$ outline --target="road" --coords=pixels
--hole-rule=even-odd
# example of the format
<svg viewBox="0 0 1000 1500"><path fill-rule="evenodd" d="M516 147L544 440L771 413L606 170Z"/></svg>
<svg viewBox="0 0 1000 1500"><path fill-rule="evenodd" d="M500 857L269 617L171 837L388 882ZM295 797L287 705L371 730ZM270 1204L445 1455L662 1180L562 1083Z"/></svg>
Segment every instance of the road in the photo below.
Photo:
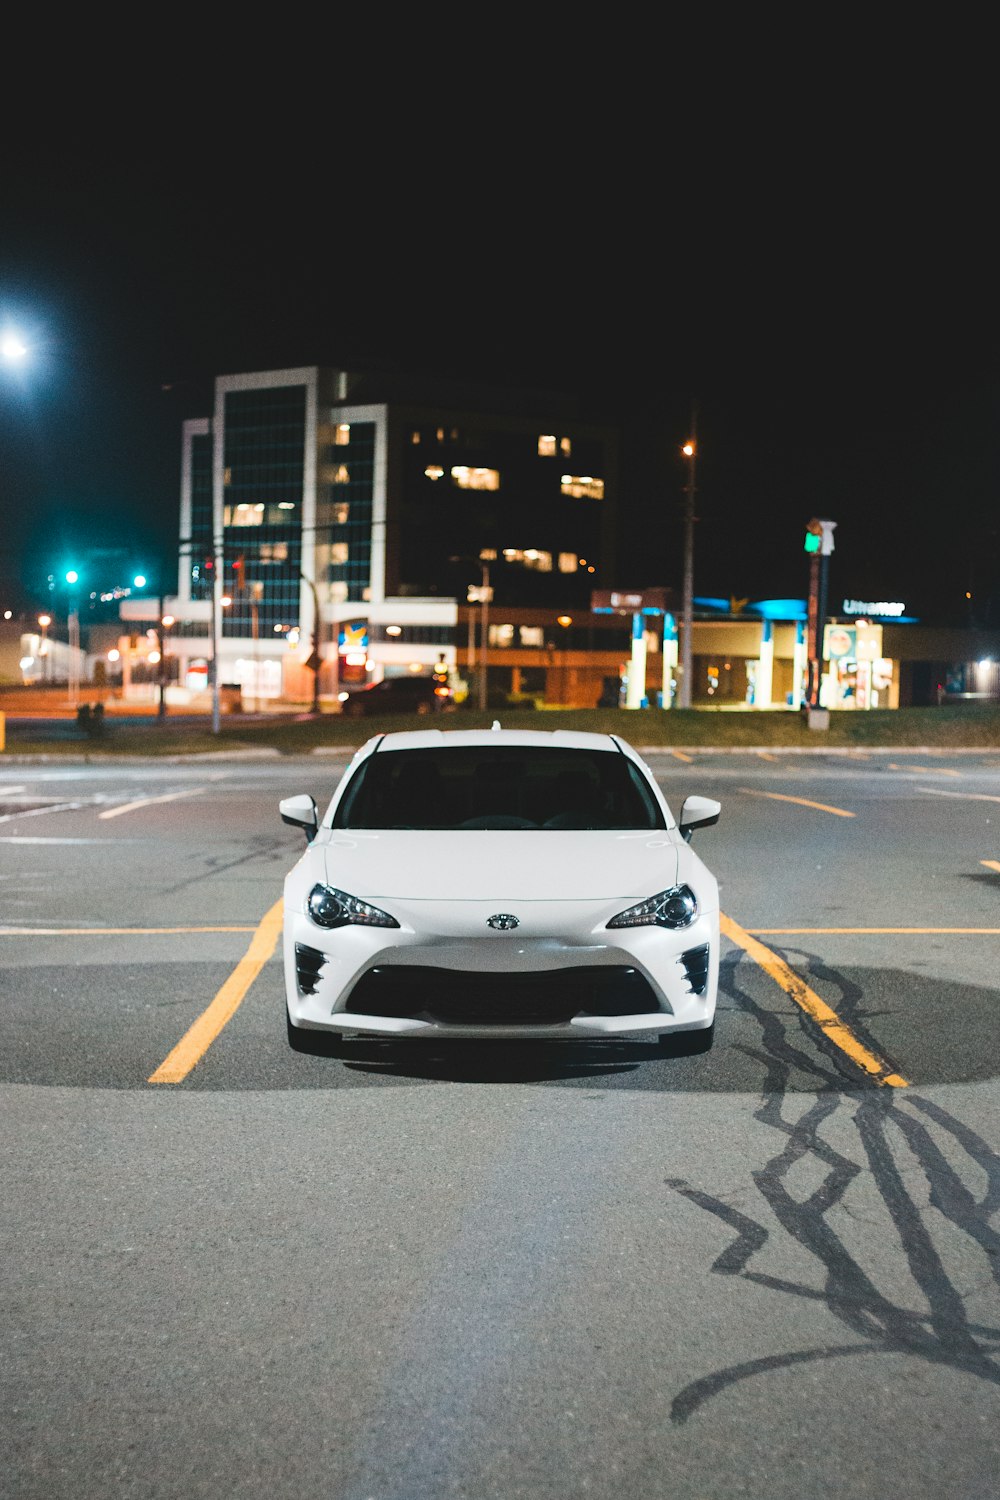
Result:
<svg viewBox="0 0 1000 1500"><path fill-rule="evenodd" d="M1000 1494L1000 1003L1000 755L804 755L649 754L674 810L691 791L720 798L722 821L694 838L721 883L725 930L716 1047L704 1058L661 1059L643 1042L558 1047L349 1044L343 1061L294 1055L285 1044L273 910L302 838L277 818L277 799L301 790L328 798L345 759L0 765L0 1091L3 1201L0 1474L11 1497L447 1497L755 1497L995 1497ZM174 1081L153 1081L209 1011Z"/></svg>

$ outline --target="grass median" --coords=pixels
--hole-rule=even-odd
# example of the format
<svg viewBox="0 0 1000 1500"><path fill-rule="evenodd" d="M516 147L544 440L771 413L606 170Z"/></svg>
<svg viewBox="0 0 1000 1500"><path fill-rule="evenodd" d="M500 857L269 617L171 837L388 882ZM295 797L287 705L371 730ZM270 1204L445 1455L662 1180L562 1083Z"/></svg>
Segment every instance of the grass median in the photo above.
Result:
<svg viewBox="0 0 1000 1500"><path fill-rule="evenodd" d="M215 734L210 721L179 715L144 720L107 718L96 733L88 733L72 721L7 723L5 758L43 755L94 758L109 756L165 757L274 751L286 755L310 754L318 749L358 746L374 735L399 729L489 728L496 719L506 728L580 730L616 733L638 747L798 750L848 749L1000 749L1000 704L971 703L895 710L831 712L828 729L811 729L800 712L702 709L681 710L565 709L461 709L434 717L398 715L357 719L334 713L310 714L300 710L256 716L226 715Z"/></svg>

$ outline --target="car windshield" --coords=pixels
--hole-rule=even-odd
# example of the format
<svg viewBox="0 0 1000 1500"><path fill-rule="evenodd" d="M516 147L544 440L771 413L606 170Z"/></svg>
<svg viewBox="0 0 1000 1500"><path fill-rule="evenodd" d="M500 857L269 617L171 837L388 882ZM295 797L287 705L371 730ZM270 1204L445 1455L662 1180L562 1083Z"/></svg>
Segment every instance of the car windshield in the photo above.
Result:
<svg viewBox="0 0 1000 1500"><path fill-rule="evenodd" d="M337 807L333 821L334 828L361 829L411 828L428 830L503 829L583 830L588 829L651 830L666 827L663 813L640 769L619 751L527 746L465 746L372 753L358 768Z"/></svg>

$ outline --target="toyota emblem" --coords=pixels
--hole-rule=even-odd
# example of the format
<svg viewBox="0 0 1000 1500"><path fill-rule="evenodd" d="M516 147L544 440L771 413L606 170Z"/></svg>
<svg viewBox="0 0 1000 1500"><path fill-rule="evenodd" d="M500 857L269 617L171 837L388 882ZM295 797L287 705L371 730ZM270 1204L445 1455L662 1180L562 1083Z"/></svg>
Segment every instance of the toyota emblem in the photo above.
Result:
<svg viewBox="0 0 1000 1500"><path fill-rule="evenodd" d="M519 926L519 917L508 913L502 913L493 915L487 919L487 925L494 930L504 931L513 929Z"/></svg>

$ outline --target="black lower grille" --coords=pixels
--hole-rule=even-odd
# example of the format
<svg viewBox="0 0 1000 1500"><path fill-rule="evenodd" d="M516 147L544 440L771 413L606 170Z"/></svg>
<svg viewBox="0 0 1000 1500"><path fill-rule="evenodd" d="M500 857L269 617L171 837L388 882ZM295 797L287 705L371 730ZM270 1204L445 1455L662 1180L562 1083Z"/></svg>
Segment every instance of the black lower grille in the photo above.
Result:
<svg viewBox="0 0 1000 1500"><path fill-rule="evenodd" d="M691 991L696 995L701 995L705 992L708 982L710 946L705 944L682 953L680 961L684 968Z"/></svg>
<svg viewBox="0 0 1000 1500"><path fill-rule="evenodd" d="M633 968L596 966L520 974L494 974L402 965L375 967L362 976L348 998L349 1011L389 1017L422 1019L447 1024L509 1026L565 1024L577 1014L627 1015L657 1011L660 1007L647 980Z"/></svg>
<svg viewBox="0 0 1000 1500"><path fill-rule="evenodd" d="M319 975L326 958L325 954L308 946L296 943L295 948L295 961L298 990L303 995L313 994L317 991Z"/></svg>

